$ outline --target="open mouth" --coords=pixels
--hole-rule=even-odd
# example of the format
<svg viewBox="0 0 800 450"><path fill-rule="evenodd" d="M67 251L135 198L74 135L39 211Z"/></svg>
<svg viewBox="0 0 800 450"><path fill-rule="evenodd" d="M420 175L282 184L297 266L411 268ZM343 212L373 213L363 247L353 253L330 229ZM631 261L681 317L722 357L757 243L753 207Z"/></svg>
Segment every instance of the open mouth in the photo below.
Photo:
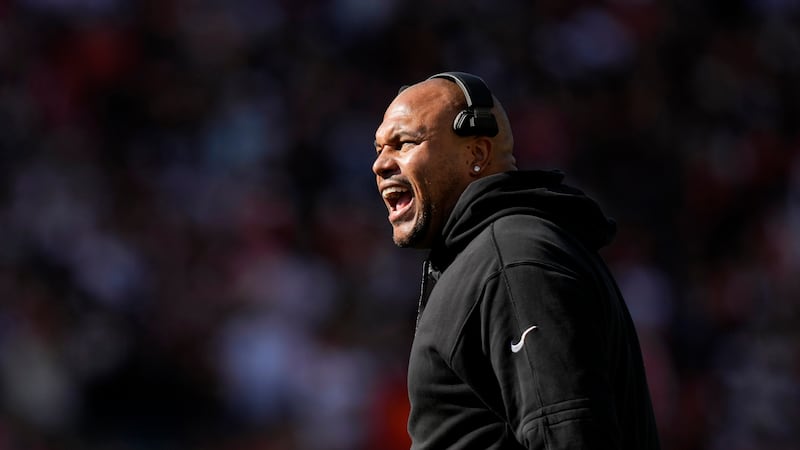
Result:
<svg viewBox="0 0 800 450"><path fill-rule="evenodd" d="M383 189L382 194L389 210L389 216L390 222L403 214L409 207L412 203L414 198L413 194L410 189L399 186L394 186Z"/></svg>

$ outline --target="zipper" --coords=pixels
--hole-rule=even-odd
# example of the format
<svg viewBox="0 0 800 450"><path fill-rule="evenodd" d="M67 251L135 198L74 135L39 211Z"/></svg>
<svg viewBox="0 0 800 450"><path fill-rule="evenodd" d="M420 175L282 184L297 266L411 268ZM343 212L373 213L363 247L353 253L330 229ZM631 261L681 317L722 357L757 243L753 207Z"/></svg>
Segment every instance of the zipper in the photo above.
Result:
<svg viewBox="0 0 800 450"><path fill-rule="evenodd" d="M415 327L415 335L419 325L421 318L422 311L425 305L426 301L426 291L429 280L428 274L430 267L430 261L426 259L423 263L422 277L420 291Z"/></svg>
<svg viewBox="0 0 800 450"><path fill-rule="evenodd" d="M431 293L442 273L434 269L430 259L426 259L423 263L423 270L420 291L415 329L415 335L420 323L422 314L425 308Z"/></svg>

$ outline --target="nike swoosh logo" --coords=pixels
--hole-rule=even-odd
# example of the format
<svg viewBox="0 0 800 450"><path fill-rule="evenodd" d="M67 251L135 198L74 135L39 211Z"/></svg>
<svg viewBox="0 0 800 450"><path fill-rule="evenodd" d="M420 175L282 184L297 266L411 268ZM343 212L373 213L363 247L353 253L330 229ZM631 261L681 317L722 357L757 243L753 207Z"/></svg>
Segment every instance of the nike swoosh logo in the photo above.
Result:
<svg viewBox="0 0 800 450"><path fill-rule="evenodd" d="M519 352L522 348L523 347L525 338L528 333L537 328L538 327L534 325L525 330L522 334L518 342L516 343L511 342L511 349L513 353L515 353Z"/></svg>

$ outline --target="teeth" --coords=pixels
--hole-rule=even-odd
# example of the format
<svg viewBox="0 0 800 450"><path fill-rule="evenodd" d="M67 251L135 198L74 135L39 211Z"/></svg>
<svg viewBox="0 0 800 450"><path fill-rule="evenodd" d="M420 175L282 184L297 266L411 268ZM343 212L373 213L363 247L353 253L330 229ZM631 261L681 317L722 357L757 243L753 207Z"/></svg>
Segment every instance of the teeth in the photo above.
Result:
<svg viewBox="0 0 800 450"><path fill-rule="evenodd" d="M386 188L382 191L382 195L384 198L388 198L393 195L408 192L408 189L402 187L395 186Z"/></svg>

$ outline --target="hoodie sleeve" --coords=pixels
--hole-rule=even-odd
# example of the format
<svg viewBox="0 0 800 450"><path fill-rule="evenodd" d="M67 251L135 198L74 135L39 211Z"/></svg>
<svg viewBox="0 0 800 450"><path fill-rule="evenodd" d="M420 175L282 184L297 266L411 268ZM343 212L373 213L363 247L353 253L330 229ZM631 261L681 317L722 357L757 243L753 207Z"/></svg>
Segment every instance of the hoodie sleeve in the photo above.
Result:
<svg viewBox="0 0 800 450"><path fill-rule="evenodd" d="M602 449L617 448L620 440L613 399L611 395L610 366L605 315L599 295L574 273L562 267L547 264L525 263L506 268L486 284L478 313L472 317L481 323L472 323L481 330L473 335L490 361L497 391L502 402L497 411L508 423L517 440L529 449ZM467 337L461 344L470 344Z"/></svg>

